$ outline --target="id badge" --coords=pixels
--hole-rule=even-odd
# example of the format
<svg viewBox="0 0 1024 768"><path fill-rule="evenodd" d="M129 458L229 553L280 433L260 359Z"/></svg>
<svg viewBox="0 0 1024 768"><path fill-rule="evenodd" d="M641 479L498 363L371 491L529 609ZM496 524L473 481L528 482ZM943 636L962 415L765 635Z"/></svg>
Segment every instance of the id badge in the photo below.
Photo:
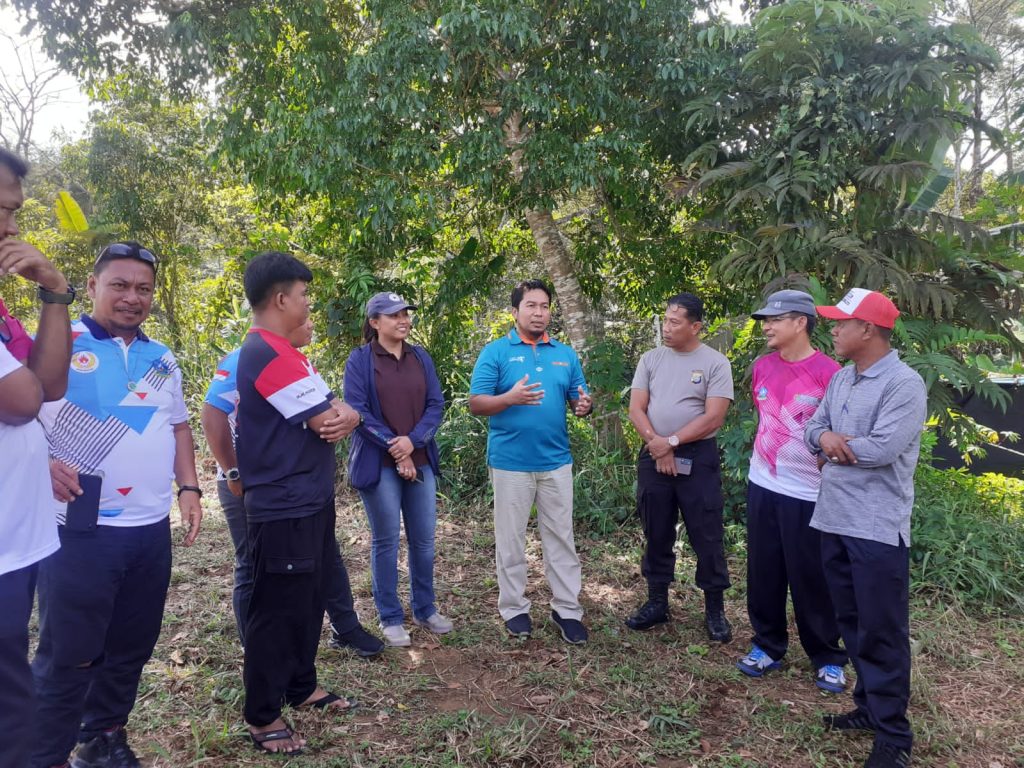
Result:
<svg viewBox="0 0 1024 768"><path fill-rule="evenodd" d="M689 458L679 457L675 457L676 471L678 475L688 476L692 473L693 460Z"/></svg>

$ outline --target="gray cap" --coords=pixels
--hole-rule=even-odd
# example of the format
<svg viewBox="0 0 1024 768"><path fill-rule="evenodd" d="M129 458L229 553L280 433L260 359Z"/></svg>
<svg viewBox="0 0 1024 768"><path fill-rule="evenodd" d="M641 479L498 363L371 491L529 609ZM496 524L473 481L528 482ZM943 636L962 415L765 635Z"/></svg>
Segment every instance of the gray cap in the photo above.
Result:
<svg viewBox="0 0 1024 768"><path fill-rule="evenodd" d="M417 309L417 306L406 302L399 294L391 292L380 292L371 297L367 303L366 313L368 317L380 315L392 315L406 309Z"/></svg>
<svg viewBox="0 0 1024 768"><path fill-rule="evenodd" d="M816 307L813 297L805 292L794 290L783 290L771 294L767 299L764 307L752 313L751 317L758 320L794 312L814 317L816 313Z"/></svg>

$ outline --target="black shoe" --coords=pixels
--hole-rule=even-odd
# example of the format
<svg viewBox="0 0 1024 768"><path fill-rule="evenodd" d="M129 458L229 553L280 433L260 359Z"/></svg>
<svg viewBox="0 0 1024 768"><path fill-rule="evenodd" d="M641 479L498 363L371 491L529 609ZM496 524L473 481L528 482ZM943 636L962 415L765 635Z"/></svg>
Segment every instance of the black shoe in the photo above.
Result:
<svg viewBox="0 0 1024 768"><path fill-rule="evenodd" d="M588 638L588 633L586 628L579 620L568 618L562 618L556 611L552 610L551 614L551 618L558 627L562 638L566 643L579 645L587 643Z"/></svg>
<svg viewBox="0 0 1024 768"><path fill-rule="evenodd" d="M729 643L732 639L732 629L730 624L727 619L723 610L712 610L705 613L705 625L709 639L715 642L724 643Z"/></svg>
<svg viewBox="0 0 1024 768"><path fill-rule="evenodd" d="M910 751L902 749L890 743L875 740L871 754L864 764L864 768L909 768L911 760Z"/></svg>
<svg viewBox="0 0 1024 768"><path fill-rule="evenodd" d="M141 763L127 743L126 732L122 726L112 731L103 733L80 745L71 763L71 768L141 768Z"/></svg>
<svg viewBox="0 0 1024 768"><path fill-rule="evenodd" d="M625 619L625 623L631 630L644 631L660 624L667 623L670 619L670 615L667 601L657 600L648 600L633 614Z"/></svg>
<svg viewBox="0 0 1024 768"><path fill-rule="evenodd" d="M349 650L358 656L365 658L369 658L379 655L385 648L384 642L374 635L365 630L360 624L357 627L343 634L333 632L329 643L330 647L342 650Z"/></svg>
<svg viewBox="0 0 1024 768"><path fill-rule="evenodd" d="M532 623L528 613L524 613L513 617L505 622L506 629L513 637L528 638L532 633Z"/></svg>
<svg viewBox="0 0 1024 768"><path fill-rule="evenodd" d="M852 711L844 714L828 714L821 717L826 730L843 731L852 731L857 730L873 732L875 729L871 722L869 715L864 710L856 709Z"/></svg>

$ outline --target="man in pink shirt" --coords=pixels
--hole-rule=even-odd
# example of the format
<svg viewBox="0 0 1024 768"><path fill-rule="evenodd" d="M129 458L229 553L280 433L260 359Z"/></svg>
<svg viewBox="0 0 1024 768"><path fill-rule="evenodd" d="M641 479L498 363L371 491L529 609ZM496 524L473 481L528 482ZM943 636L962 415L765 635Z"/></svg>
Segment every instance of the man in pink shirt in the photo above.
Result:
<svg viewBox="0 0 1024 768"><path fill-rule="evenodd" d="M815 306L812 296L796 290L782 290L769 296L765 306L751 316L762 323L765 339L771 352L755 361L752 378L753 396L759 419L750 466L748 492L748 614L754 632L752 650L736 664L743 673L756 678L779 666L788 646L787 591L792 594L796 622L801 644L814 665L817 687L836 694L844 691L846 683L843 669L848 657L839 644L840 634L822 567L819 532L809 526L821 482L816 459L803 444L805 422L814 414L839 364L813 347L810 338L815 322Z"/></svg>

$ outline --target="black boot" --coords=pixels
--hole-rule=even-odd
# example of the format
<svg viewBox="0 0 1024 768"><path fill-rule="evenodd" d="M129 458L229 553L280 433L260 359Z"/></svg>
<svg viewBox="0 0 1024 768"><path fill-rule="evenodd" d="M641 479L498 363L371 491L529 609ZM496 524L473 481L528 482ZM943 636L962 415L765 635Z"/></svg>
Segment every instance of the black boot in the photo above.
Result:
<svg viewBox="0 0 1024 768"><path fill-rule="evenodd" d="M732 641L732 628L725 615L723 593L719 591L705 591L705 624L708 636L713 642L726 643Z"/></svg>
<svg viewBox="0 0 1024 768"><path fill-rule="evenodd" d="M671 619L668 607L668 585L649 585L649 596L647 602L640 607L635 613L625 619L625 623L631 630L644 631L660 624L666 623Z"/></svg>
<svg viewBox="0 0 1024 768"><path fill-rule="evenodd" d="M909 768L911 761L911 754L909 750L905 750L886 742L881 742L876 739L871 753L864 765L864 768Z"/></svg>

